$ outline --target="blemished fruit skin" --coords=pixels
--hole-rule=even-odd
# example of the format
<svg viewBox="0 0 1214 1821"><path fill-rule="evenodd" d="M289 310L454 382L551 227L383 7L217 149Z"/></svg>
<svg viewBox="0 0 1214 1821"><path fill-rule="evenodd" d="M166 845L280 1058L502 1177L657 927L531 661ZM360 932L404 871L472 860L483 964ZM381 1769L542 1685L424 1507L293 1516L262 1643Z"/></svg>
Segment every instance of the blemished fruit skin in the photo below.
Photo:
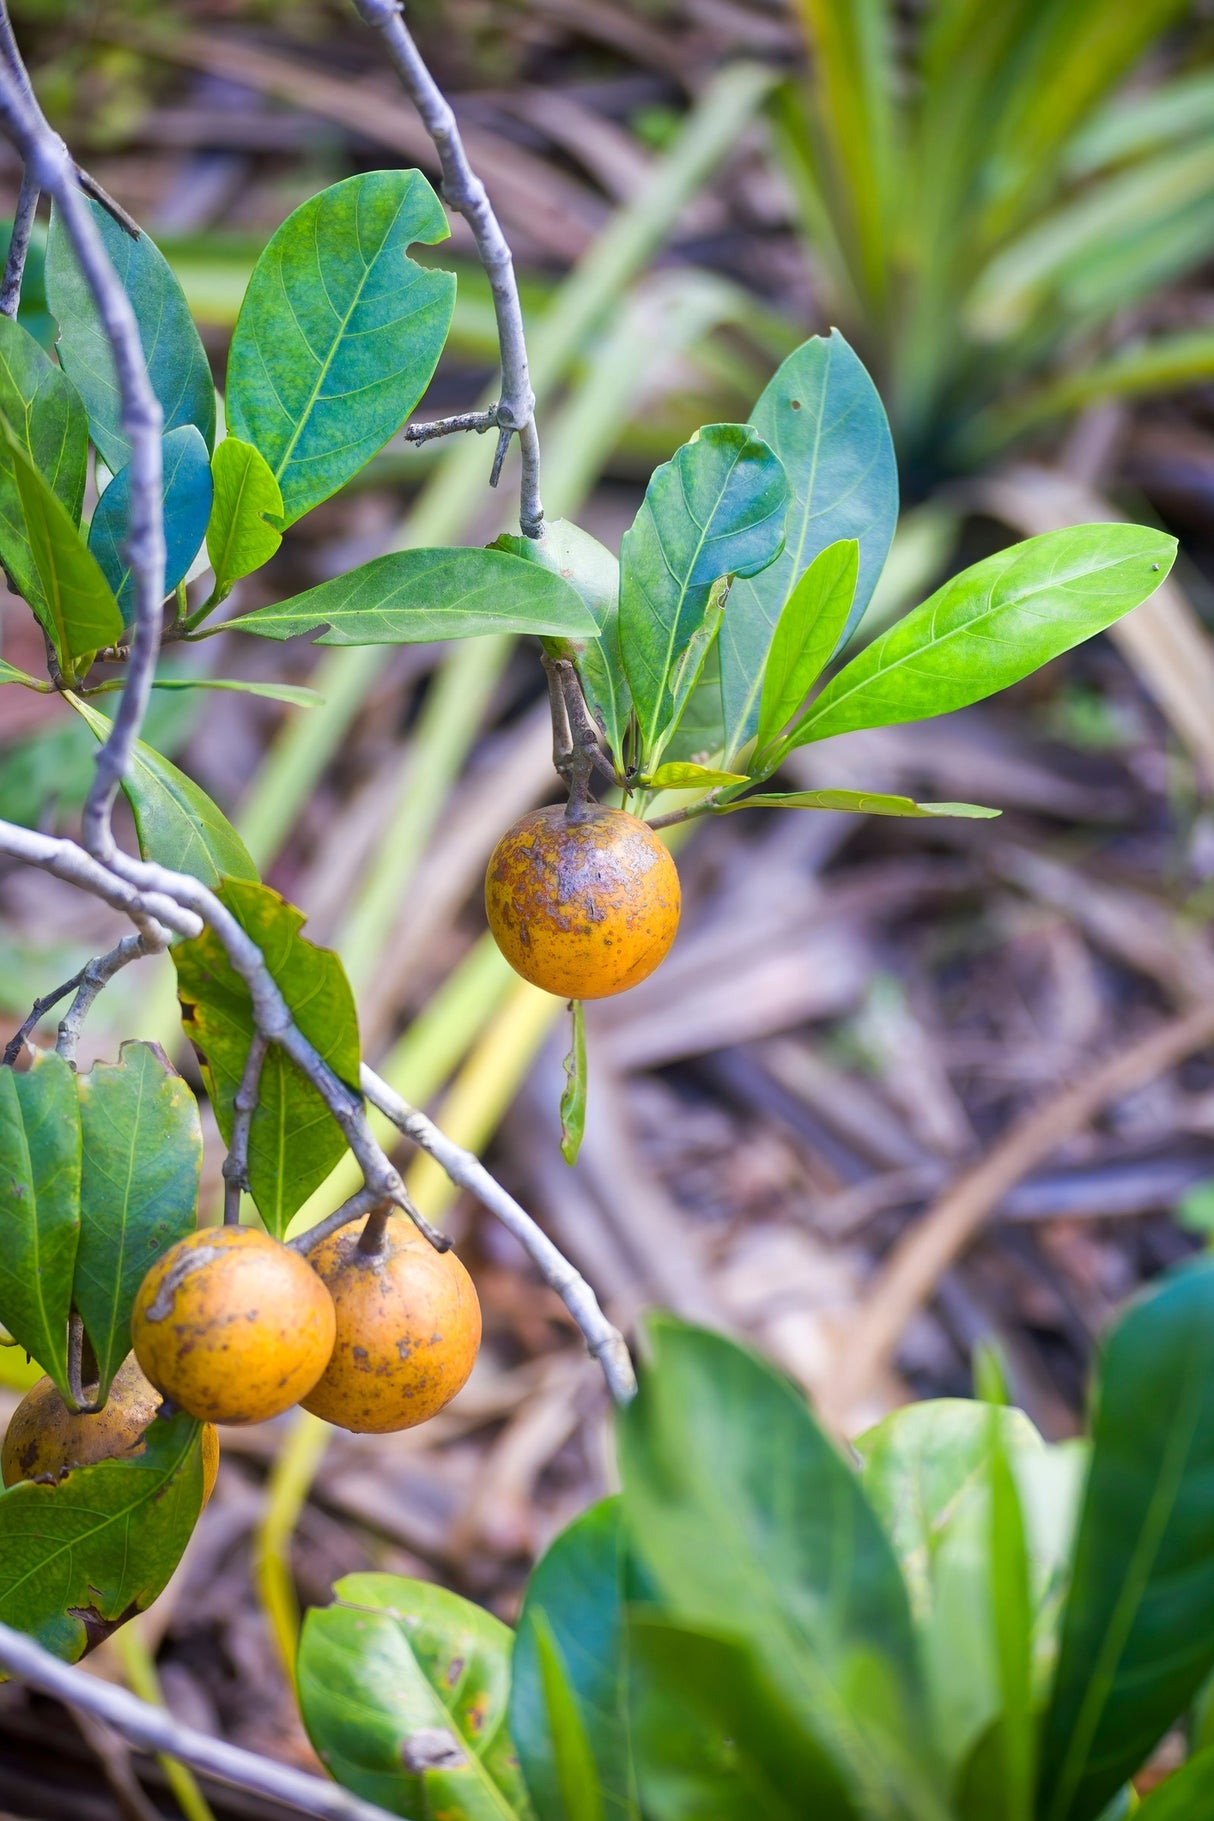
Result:
<svg viewBox="0 0 1214 1821"><path fill-rule="evenodd" d="M667 848L644 822L625 811L594 804L572 819L560 805L527 813L502 836L489 860L484 897L489 926L503 955L515 970L534 985L565 999L596 999L622 992L649 976L669 952L678 928L682 898L677 871Z"/></svg>
<svg viewBox="0 0 1214 1821"><path fill-rule="evenodd" d="M307 1262L296 1252L258 1229L236 1226L202 1228L170 1248L148 1273L137 1294L132 1323L135 1354L148 1378L173 1402L202 1421L239 1425L268 1420L300 1401L324 1371L332 1351L337 1324L332 1298Z"/></svg>
<svg viewBox="0 0 1214 1821"><path fill-rule="evenodd" d="M146 1431L161 1406L162 1396L149 1382L133 1354L129 1354L116 1373L104 1409L96 1414L76 1414L68 1409L50 1377L41 1378L24 1397L11 1418L0 1454L0 1474L7 1489L22 1480L57 1480L73 1469L144 1452ZM209 1501L217 1477L220 1455L218 1434L209 1422L202 1429L203 1506Z"/></svg>
<svg viewBox="0 0 1214 1821"><path fill-rule="evenodd" d="M329 1366L303 1402L304 1409L334 1424L359 1433L388 1433L412 1427L437 1414L461 1389L473 1368L481 1337L481 1309L471 1277L453 1252L438 1253L407 1218L392 1216L386 1221L383 1248L371 1256L357 1250L361 1226L346 1226L322 1241L310 1254L310 1263L327 1286L337 1311L337 1335Z"/></svg>

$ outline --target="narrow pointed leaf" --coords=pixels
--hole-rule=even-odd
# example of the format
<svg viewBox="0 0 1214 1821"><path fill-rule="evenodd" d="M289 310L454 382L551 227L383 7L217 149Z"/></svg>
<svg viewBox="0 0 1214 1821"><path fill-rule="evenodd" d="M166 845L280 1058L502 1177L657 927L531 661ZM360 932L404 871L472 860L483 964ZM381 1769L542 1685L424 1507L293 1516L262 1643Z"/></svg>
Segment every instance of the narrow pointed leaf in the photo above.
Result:
<svg viewBox="0 0 1214 1821"><path fill-rule="evenodd" d="M854 599L858 574L859 544L852 538L830 545L817 556L794 587L777 621L762 681L756 747L761 753L795 716L838 645Z"/></svg>
<svg viewBox="0 0 1214 1821"><path fill-rule="evenodd" d="M196 1223L202 1140L197 1101L157 1045L131 1041L122 1046L117 1064L98 1062L77 1080L82 1135L81 1222L73 1294L96 1358L102 1398L131 1345L130 1318L137 1290L149 1268L169 1245L191 1233Z"/></svg>
<svg viewBox="0 0 1214 1821"><path fill-rule="evenodd" d="M306 1614L298 1660L299 1698L305 1726L322 1761L340 1784L400 1815L460 1817L460 1821L530 1821L532 1812L507 1729L511 1634L493 1615L441 1587L388 1574L368 1573L347 1575L334 1586L334 1603ZM425 1769L426 1753L437 1757L438 1734L447 1734L446 1763Z"/></svg>
<svg viewBox="0 0 1214 1821"><path fill-rule="evenodd" d="M500 550L456 547L408 550L390 553L284 601L226 621L223 630L232 628L279 641L311 633L316 644L352 646L438 641L498 632L528 633L579 638L595 635L595 620L573 587L559 576Z"/></svg>
<svg viewBox="0 0 1214 1821"><path fill-rule="evenodd" d="M584 1133L587 1093L587 1062L583 1003L579 1000L570 1001L571 1023L571 1046L564 1063L566 1079L560 1102L561 1149L565 1162L571 1166L576 1163Z"/></svg>
<svg viewBox="0 0 1214 1821"><path fill-rule="evenodd" d="M154 242L144 233L136 241L98 204L86 198L86 204L135 313L152 386L164 414L164 434L190 423L198 429L209 449L213 443L215 427L214 385L207 358L178 281ZM59 325L58 353L63 366L82 397L88 413L90 434L106 465L117 475L130 463L131 446L121 421L122 407L111 348L91 290L80 270L59 213L53 209L45 263L48 304Z"/></svg>
<svg viewBox="0 0 1214 1821"><path fill-rule="evenodd" d="M259 948L302 1033L341 1079L358 1090L360 1052L353 993L337 955L302 938L303 914L266 886L229 877L218 889L219 897ZM292 1216L346 1153L346 1139L318 1091L277 1046L270 1047L262 1069L259 1098L250 1129L249 1172L251 1194L269 1231L281 1238ZM173 948L184 1029L202 1058L205 1083L225 1143L230 1140L235 1104L254 1029L251 998L217 937L210 930Z"/></svg>
<svg viewBox="0 0 1214 1821"><path fill-rule="evenodd" d="M673 724L672 680L690 645L712 609L714 585L727 575L748 576L770 564L781 546L789 493L781 463L760 436L744 425L710 425L653 474L638 516L622 541L619 623L621 654L640 725L644 763L655 765Z"/></svg>
<svg viewBox="0 0 1214 1821"><path fill-rule="evenodd" d="M256 681L247 679L220 679L207 677L155 678L152 687L164 690L214 690L248 694L301 707L312 707L322 704L325 698L307 686Z"/></svg>
<svg viewBox="0 0 1214 1821"><path fill-rule="evenodd" d="M866 370L838 330L809 340L786 359L757 402L751 423L783 462L792 494L781 555L757 576L734 583L722 632L721 654L726 763L753 734L757 723L764 668L777 620L793 588L818 553L840 540L855 539L859 552L856 590L842 634L855 625L871 597L892 539L898 511L897 472L891 436L882 403Z"/></svg>
<svg viewBox="0 0 1214 1821"><path fill-rule="evenodd" d="M29 603L53 645L63 670L70 676L77 658L116 642L122 632L122 618L111 589L71 515L32 462L5 418L0 420L0 427L24 524L24 531L37 579L37 591Z"/></svg>
<svg viewBox="0 0 1214 1821"><path fill-rule="evenodd" d="M0 1067L0 1217L4 1239L0 1247L0 1323L52 1378L66 1401L69 1397L67 1374L67 1327L80 1228L81 1130L73 1069L52 1051L39 1052L27 1073Z"/></svg>
<svg viewBox="0 0 1214 1821"><path fill-rule="evenodd" d="M0 659L0 684L16 683L29 687L38 688L38 680L27 673Z"/></svg>
<svg viewBox="0 0 1214 1821"><path fill-rule="evenodd" d="M448 224L438 197L419 171L375 171L344 179L300 206L275 232L255 267L233 334L227 374L226 412L232 434L260 450L281 490L286 525L335 492L376 454L404 422L427 388L446 338L454 306L455 280L450 273L422 268L406 256L412 243L432 245L448 237Z"/></svg>
<svg viewBox="0 0 1214 1821"><path fill-rule="evenodd" d="M164 532L166 545L165 595L170 594L187 574L202 544L211 507L212 488L209 455L201 433L192 425L183 425L165 436L162 443ZM99 502L89 530L89 547L116 596L124 621L129 623L135 611L134 586L124 549L129 533L130 467L115 476Z"/></svg>
<svg viewBox="0 0 1214 1821"><path fill-rule="evenodd" d="M920 803L901 796L828 788L827 789L780 793L758 793L719 805L714 813L724 813L756 807L775 808L798 808L905 817L957 817L987 819L1002 814L1000 810L962 803Z"/></svg>
<svg viewBox="0 0 1214 1821"><path fill-rule="evenodd" d="M257 870L241 839L219 809L192 779L142 741L136 743L132 765L122 785L133 812L142 857L177 871L187 872L212 889L224 878L257 879ZM72 705L101 742L108 737L111 725L108 719L88 703L71 696Z"/></svg>
<svg viewBox="0 0 1214 1821"><path fill-rule="evenodd" d="M8 317L0 318L0 412L35 469L42 475L74 524L79 524L85 484L88 437L87 417L81 400L67 376L26 330ZM21 595L32 603L41 593L41 584L30 541L7 439L0 441L0 558Z"/></svg>
<svg viewBox="0 0 1214 1821"><path fill-rule="evenodd" d="M278 525L284 510L280 488L266 460L254 446L230 435L219 444L212 460L213 502L206 534L208 553L215 577L216 601L225 599L235 582L264 565L277 552L282 535Z"/></svg>
<svg viewBox="0 0 1214 1821"><path fill-rule="evenodd" d="M691 762L674 761L662 764L653 773L639 777L637 782L646 788L661 789L685 789L720 786L747 782L747 774L724 771Z"/></svg>
<svg viewBox="0 0 1214 1821"><path fill-rule="evenodd" d="M866 647L826 685L794 732L791 743L800 745L852 730L933 717L979 701L1025 677L1051 659L1109 626L1151 595L1167 575L1176 554L1176 539L1141 526L1102 522L1044 534L1006 549L963 572Z"/></svg>

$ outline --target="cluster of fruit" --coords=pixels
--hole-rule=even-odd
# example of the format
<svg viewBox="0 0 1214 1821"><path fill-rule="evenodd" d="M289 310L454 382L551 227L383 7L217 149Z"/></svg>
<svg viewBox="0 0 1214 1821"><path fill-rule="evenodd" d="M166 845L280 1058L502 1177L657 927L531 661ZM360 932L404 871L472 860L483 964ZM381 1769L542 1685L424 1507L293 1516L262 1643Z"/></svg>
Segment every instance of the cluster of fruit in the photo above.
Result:
<svg viewBox="0 0 1214 1821"><path fill-rule="evenodd" d="M454 1397L469 1377L481 1339L480 1309L472 1279L452 1252L438 1253L405 1218L390 1216L375 1251L361 1249L362 1226L349 1225L321 1240L307 1258L259 1229L237 1226L200 1229L168 1250L147 1274L136 1300L132 1326L134 1350L115 1378L105 1409L93 1415L70 1412L49 1377L40 1381L13 1414L0 1459L4 1483L58 1477L69 1469L142 1450L144 1434L164 1398L203 1423L204 1487L208 1497L219 1462L214 1423L247 1424L271 1419L297 1403L328 1421L356 1432L387 1433L428 1421Z"/></svg>

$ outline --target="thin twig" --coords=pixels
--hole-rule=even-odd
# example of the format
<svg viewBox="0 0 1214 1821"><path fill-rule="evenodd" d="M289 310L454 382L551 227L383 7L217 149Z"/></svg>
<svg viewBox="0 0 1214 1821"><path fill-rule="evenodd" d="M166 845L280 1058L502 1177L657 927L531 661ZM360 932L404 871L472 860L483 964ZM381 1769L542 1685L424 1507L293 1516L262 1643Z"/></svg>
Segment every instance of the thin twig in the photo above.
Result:
<svg viewBox="0 0 1214 1821"><path fill-rule="evenodd" d="M62 1662L25 1634L0 1623L0 1668L32 1687L70 1706L102 1719L138 1749L171 1756L196 1771L237 1788L247 1790L324 1821L393 1821L388 1812L329 1782L213 1738L176 1721L166 1710L144 1703L129 1692Z"/></svg>
<svg viewBox="0 0 1214 1821"><path fill-rule="evenodd" d="M419 445L434 439L452 434L471 431L482 434L498 425L498 411L495 405L487 409L465 412L426 422L407 425L403 433L406 441Z"/></svg>
<svg viewBox="0 0 1214 1821"><path fill-rule="evenodd" d="M22 283L40 192L38 183L27 166L23 173L0 290L0 312L15 320L19 309Z"/></svg>
<svg viewBox="0 0 1214 1821"><path fill-rule="evenodd" d="M501 433L492 478L495 485L509 435L518 433L522 460L520 491L520 528L528 538L542 535L543 511L539 493L539 446L521 307L510 249L480 178L472 171L453 111L430 74L404 22L399 0L352 0L363 21L382 33L389 55L436 148L441 166L444 201L467 220L492 291L501 358L501 389L494 420Z"/></svg>
<svg viewBox="0 0 1214 1821"><path fill-rule="evenodd" d="M865 1400L890 1360L911 1318L932 1294L939 1279L980 1230L989 1215L1014 1186L1113 1101L1136 1090L1214 1040L1214 1000L1206 998L1182 1016L1159 1027L1143 1039L1094 1067L1087 1075L1028 1115L978 1164L959 1178L937 1203L910 1228L887 1259L849 1331L822 1401L829 1416L841 1423Z"/></svg>
<svg viewBox="0 0 1214 1821"><path fill-rule="evenodd" d="M131 239L138 241L143 237L143 232L139 225L105 188L78 164L74 164L75 176L80 188L103 208Z"/></svg>
<svg viewBox="0 0 1214 1821"><path fill-rule="evenodd" d="M252 1119L258 1104L262 1071L269 1042L256 1030L251 1040L240 1083L234 1098L232 1136L222 1169L225 1187L223 1221L226 1226L239 1224L241 1195L249 1190L248 1158Z"/></svg>
<svg viewBox="0 0 1214 1821"><path fill-rule="evenodd" d="M384 1204L375 1191L365 1184L333 1213L287 1243L293 1248L305 1256L333 1233L371 1213Z"/></svg>
<svg viewBox="0 0 1214 1821"><path fill-rule="evenodd" d="M425 1114L408 1104L364 1063L361 1073L362 1088L368 1100L417 1146L431 1155L454 1183L473 1194L521 1243L546 1283L558 1293L585 1339L590 1353L599 1360L613 1398L619 1403L628 1402L636 1392L635 1374L624 1338L604 1315L590 1287L536 1223L475 1156L444 1135Z"/></svg>
<svg viewBox="0 0 1214 1821"><path fill-rule="evenodd" d="M154 938L145 930L124 938L107 954L90 960L76 978L77 991L71 1006L58 1026L56 1048L59 1055L74 1066L81 1028L92 1005L102 990L120 970L134 960L153 953L163 952L169 939L166 931L159 931Z"/></svg>

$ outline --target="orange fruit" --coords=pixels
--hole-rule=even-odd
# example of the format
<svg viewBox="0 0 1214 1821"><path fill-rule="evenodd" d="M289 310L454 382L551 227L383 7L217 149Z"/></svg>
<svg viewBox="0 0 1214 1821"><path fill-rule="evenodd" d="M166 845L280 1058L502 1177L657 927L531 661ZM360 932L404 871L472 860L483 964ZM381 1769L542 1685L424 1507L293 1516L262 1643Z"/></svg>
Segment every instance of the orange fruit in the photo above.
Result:
<svg viewBox="0 0 1214 1821"><path fill-rule="evenodd" d="M645 822L625 811L594 804L573 819L558 805L527 813L501 837L488 863L485 893L488 922L498 946L510 965L529 982L562 998L589 999L609 996L632 987L652 973L668 952L678 928L681 900L677 871L668 850Z"/></svg>
<svg viewBox="0 0 1214 1821"><path fill-rule="evenodd" d="M0 1453L0 1475L6 1488L22 1480L58 1479L73 1469L144 1452L146 1431L163 1401L142 1371L134 1355L130 1353L116 1372L104 1409L92 1415L70 1412L50 1377L42 1377L20 1402L10 1421ZM207 1423L202 1430L203 1505L208 1501L214 1488L219 1464L219 1441L214 1425Z"/></svg>
<svg viewBox="0 0 1214 1821"><path fill-rule="evenodd" d="M306 1410L336 1425L361 1433L386 1433L412 1427L432 1417L458 1393L471 1373L481 1338L481 1315L476 1291L467 1270L452 1252L438 1253L407 1218L391 1216L386 1220L382 1250L370 1255L358 1250L360 1227L352 1224L323 1239L308 1256L331 1296L337 1313L336 1339L328 1367L302 1404Z"/></svg>
<svg viewBox="0 0 1214 1821"><path fill-rule="evenodd" d="M200 1229L169 1249L150 1269L137 1294L132 1323L135 1353L148 1378L173 1402L201 1421L248 1425L285 1412L313 1387L329 1360L336 1329L332 1300L309 1264L295 1251L257 1229L237 1225Z"/></svg>

